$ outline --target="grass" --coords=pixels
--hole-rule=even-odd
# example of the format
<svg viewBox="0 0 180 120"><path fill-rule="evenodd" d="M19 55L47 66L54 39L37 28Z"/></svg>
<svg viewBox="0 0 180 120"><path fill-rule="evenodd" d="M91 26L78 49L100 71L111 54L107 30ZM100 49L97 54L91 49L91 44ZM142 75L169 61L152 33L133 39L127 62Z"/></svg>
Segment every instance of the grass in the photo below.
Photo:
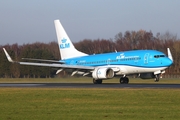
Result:
<svg viewBox="0 0 180 120"><path fill-rule="evenodd" d="M166 120L173 119L180 119L180 101L180 89L104 89L96 88L92 89L80 88L34 88L0 88L0 119L7 120L26 120L30 119L37 120L48 120L52 119L54 120L58 119L65 120L71 119L72 120L97 120L104 119L110 120L122 119L131 120L129 119L140 120L148 119L150 120L155 119L159 120L160 119Z"/></svg>
<svg viewBox="0 0 180 120"><path fill-rule="evenodd" d="M0 88L0 119L7 120L32 120L30 119L39 120L48 120L52 119L54 120L58 119L65 120L82 120L86 119L93 120L106 119L108 120L125 119L129 120L134 119L134 120L155 119L159 120L160 119L166 120L173 119L180 119L180 101L180 89L119 89L87 88ZM79 78L74 78L70 78L42 79L35 78L37 79L0 79L0 83L92 83L92 79L83 77ZM180 79L161 79L158 83L153 81L153 79L149 80L134 79L130 79L130 83L157 84L180 84ZM119 83L118 77L114 79L102 81L104 83Z"/></svg>

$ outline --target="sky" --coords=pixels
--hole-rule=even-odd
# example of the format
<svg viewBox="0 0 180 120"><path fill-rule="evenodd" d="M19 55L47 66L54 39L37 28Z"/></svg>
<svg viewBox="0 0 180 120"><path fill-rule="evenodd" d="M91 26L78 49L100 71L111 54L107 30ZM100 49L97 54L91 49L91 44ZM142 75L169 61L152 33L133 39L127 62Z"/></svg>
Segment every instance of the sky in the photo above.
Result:
<svg viewBox="0 0 180 120"><path fill-rule="evenodd" d="M0 45L13 44L18 43L19 45L38 42L48 43L53 41L57 41L54 25L54 20L59 18L61 22L68 35L73 42L77 42L86 39L114 39L115 35L120 32L125 33L125 31L137 31L141 29L152 32L156 37L156 33L160 32L162 34L169 32L175 35L180 39L180 0L50 0L27 0L29 1L21 0L0 0Z"/></svg>

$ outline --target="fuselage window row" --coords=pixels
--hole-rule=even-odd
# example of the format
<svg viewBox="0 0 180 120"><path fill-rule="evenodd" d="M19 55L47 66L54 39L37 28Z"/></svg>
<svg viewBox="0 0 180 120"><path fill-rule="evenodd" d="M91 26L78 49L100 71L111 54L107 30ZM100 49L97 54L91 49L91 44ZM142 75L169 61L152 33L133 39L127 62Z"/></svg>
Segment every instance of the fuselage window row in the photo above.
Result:
<svg viewBox="0 0 180 120"><path fill-rule="evenodd" d="M77 65L82 65L91 64L104 63L117 62L118 62L118 59L114 60L110 60L96 61L90 62L86 62L78 63L77 61ZM135 60L140 60L142 58L138 57L136 58L128 58L120 59L120 61L124 61Z"/></svg>
<svg viewBox="0 0 180 120"><path fill-rule="evenodd" d="M135 60L140 60L142 58L138 57L136 58L126 58L120 59L120 61L124 61Z"/></svg>
<svg viewBox="0 0 180 120"><path fill-rule="evenodd" d="M88 62L76 63L79 65L91 64L104 63L114 62L118 62L117 58L116 60L108 60L98 61Z"/></svg>

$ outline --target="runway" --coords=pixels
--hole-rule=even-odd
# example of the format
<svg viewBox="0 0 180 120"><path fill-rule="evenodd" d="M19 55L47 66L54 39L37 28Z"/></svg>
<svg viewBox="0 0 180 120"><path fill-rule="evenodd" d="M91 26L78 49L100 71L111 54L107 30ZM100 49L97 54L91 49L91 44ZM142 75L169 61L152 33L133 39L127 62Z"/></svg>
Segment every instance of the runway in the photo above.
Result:
<svg viewBox="0 0 180 120"><path fill-rule="evenodd" d="M0 86L0 88L9 87L27 88L148 88L152 89L157 88L168 88L175 89L180 88L180 84L140 84L136 83L135 85L135 83L131 84L126 84L110 83L97 84L87 83L1 83Z"/></svg>

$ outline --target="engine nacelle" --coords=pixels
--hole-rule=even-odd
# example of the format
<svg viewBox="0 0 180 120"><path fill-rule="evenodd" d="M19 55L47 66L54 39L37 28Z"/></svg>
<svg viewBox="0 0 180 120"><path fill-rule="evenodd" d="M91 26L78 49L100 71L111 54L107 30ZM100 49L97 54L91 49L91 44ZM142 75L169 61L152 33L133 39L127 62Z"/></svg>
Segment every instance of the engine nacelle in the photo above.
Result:
<svg viewBox="0 0 180 120"><path fill-rule="evenodd" d="M113 77L114 77L114 71L110 68L97 68L93 71L92 76L93 78L97 80L98 79L109 79Z"/></svg>
<svg viewBox="0 0 180 120"><path fill-rule="evenodd" d="M140 78L144 79L148 79L155 78L155 77L154 73L141 73L140 76Z"/></svg>

